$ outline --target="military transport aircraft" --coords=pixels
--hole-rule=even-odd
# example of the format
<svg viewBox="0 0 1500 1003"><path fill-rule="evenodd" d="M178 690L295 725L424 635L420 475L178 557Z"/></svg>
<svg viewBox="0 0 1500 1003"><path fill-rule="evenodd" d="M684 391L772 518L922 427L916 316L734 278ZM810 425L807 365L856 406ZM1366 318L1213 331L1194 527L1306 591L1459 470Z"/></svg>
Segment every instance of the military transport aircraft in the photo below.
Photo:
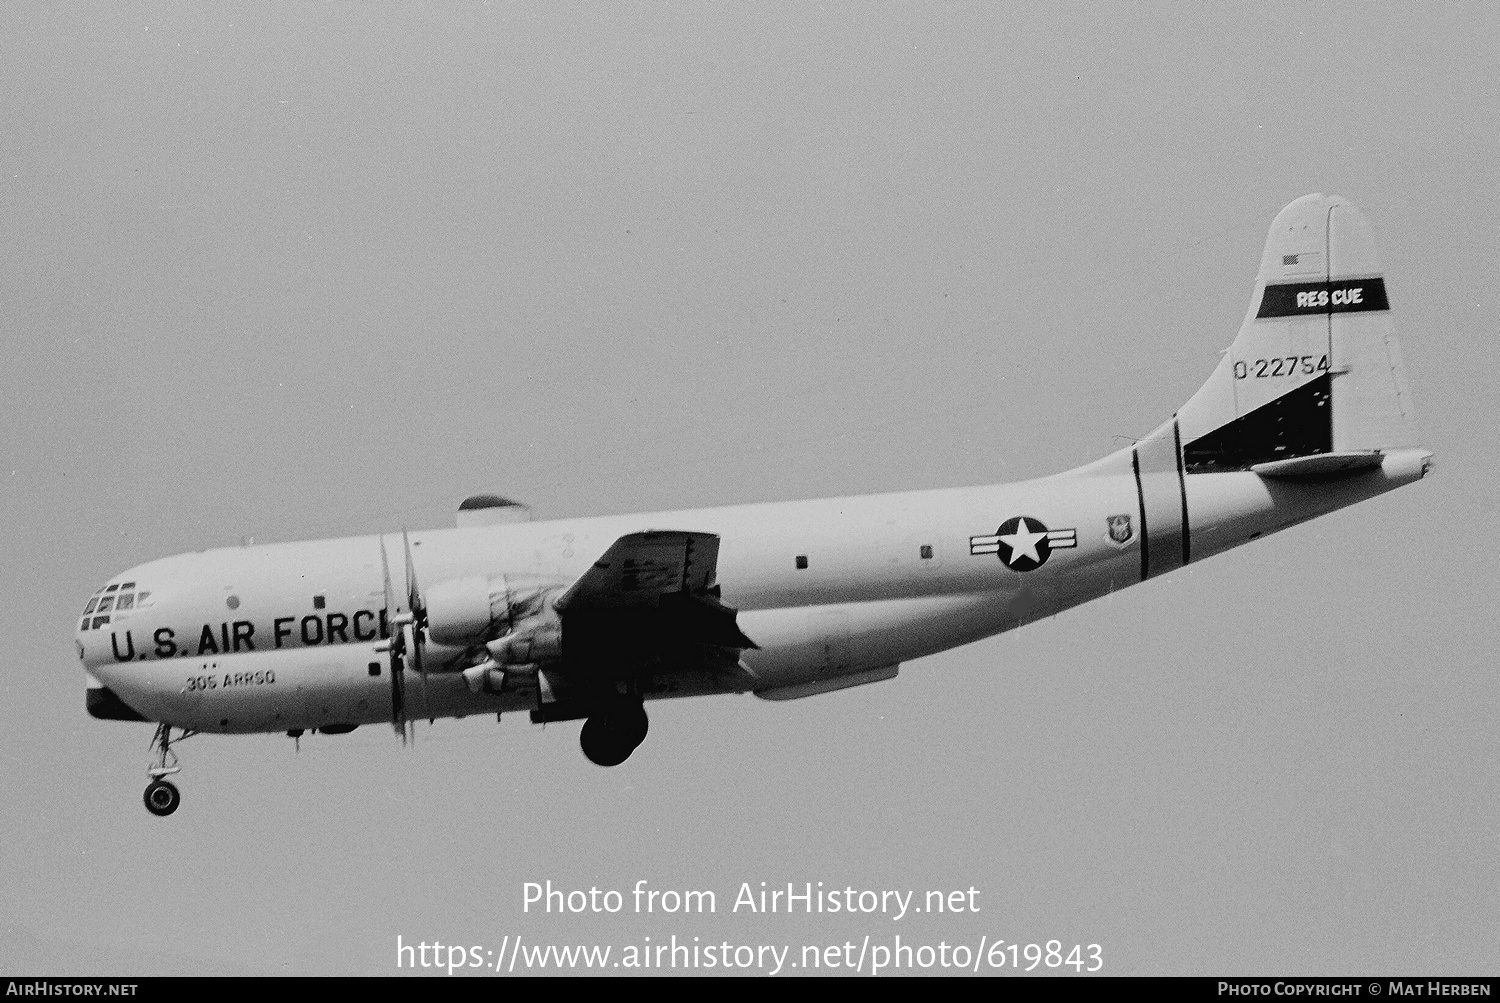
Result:
<svg viewBox="0 0 1500 1003"><path fill-rule="evenodd" d="M147 563L116 576L88 600L77 630L78 653L88 677L87 709L95 718L158 722L144 803L157 816L178 808L176 741L198 732L345 733L363 724L388 723L404 738L412 720L525 710L534 723L583 719L580 744L589 760L606 767L624 762L648 734L643 700L746 691L770 700L796 699L896 677L900 663L997 634L1419 479L1433 466L1430 452L1413 446L1410 402L1380 267L1366 220L1345 199L1314 194L1287 205L1270 228L1249 310L1237 337L1205 385L1150 436L1084 467L1016 484L532 523L524 506L480 495L459 506L457 528L188 553Z"/></svg>

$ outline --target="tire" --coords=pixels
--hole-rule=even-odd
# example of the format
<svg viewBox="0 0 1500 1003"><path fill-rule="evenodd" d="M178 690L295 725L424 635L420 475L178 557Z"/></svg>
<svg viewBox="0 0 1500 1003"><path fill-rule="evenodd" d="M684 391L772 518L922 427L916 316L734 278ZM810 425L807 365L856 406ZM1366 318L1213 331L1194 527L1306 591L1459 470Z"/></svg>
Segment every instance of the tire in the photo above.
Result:
<svg viewBox="0 0 1500 1003"><path fill-rule="evenodd" d="M619 765L629 758L635 747L614 729L609 726L609 720L596 715L587 719L580 734L580 745L586 757L594 764L604 767L611 767Z"/></svg>
<svg viewBox="0 0 1500 1003"><path fill-rule="evenodd" d="M643 742L647 735L649 727L649 720L642 704L634 702L615 709L606 718L608 728L633 750Z"/></svg>
<svg viewBox="0 0 1500 1003"><path fill-rule="evenodd" d="M154 815L162 817L170 815L177 810L181 800L180 794L176 786L170 782L163 780L157 780L148 785L144 793L143 798L146 808Z"/></svg>

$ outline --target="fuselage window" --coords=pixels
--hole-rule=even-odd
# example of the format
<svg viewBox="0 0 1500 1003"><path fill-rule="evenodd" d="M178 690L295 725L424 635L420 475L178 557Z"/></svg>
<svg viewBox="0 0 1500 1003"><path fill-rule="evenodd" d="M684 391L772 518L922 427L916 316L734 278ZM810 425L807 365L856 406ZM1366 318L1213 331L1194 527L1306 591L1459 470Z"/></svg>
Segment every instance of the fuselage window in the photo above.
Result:
<svg viewBox="0 0 1500 1003"><path fill-rule="evenodd" d="M95 608L98 600L95 598L91 598L88 603L84 611L84 614L91 614Z"/></svg>
<svg viewBox="0 0 1500 1003"><path fill-rule="evenodd" d="M322 594L313 596L313 605L315 609L321 610L326 607L326 597Z"/></svg>
<svg viewBox="0 0 1500 1003"><path fill-rule="evenodd" d="M144 604L149 597L151 593L147 591L141 591L137 597L138 603Z"/></svg>
<svg viewBox="0 0 1500 1003"><path fill-rule="evenodd" d="M120 591L133 591L135 587L135 582L128 582L120 585Z"/></svg>
<svg viewBox="0 0 1500 1003"><path fill-rule="evenodd" d="M85 617L82 621L80 625L80 631L85 631L90 629L90 622L89 618Z"/></svg>
<svg viewBox="0 0 1500 1003"><path fill-rule="evenodd" d="M106 595L99 603L96 610L101 613L106 612L112 609L115 601L115 596L111 595Z"/></svg>
<svg viewBox="0 0 1500 1003"><path fill-rule="evenodd" d="M101 626L106 625L110 622L110 616L97 616L93 618L92 629L99 629Z"/></svg>
<svg viewBox="0 0 1500 1003"><path fill-rule="evenodd" d="M129 609L133 607L135 598L133 594L121 594L118 598L116 605L116 610L121 611Z"/></svg>
<svg viewBox="0 0 1500 1003"><path fill-rule="evenodd" d="M114 584L106 587L104 590L107 593L111 593L116 592L119 588L119 584Z"/></svg>

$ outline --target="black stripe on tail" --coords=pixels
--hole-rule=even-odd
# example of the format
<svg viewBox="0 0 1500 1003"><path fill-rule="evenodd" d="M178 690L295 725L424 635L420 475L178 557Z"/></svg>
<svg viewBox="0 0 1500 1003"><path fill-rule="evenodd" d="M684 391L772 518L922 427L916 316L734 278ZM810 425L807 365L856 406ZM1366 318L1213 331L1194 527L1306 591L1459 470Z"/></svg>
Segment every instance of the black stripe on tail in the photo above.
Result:
<svg viewBox="0 0 1500 1003"><path fill-rule="evenodd" d="M1326 282L1308 282L1271 284L1266 286L1256 319L1296 316L1315 316L1336 313L1390 310L1383 279L1379 277L1359 279L1348 279Z"/></svg>

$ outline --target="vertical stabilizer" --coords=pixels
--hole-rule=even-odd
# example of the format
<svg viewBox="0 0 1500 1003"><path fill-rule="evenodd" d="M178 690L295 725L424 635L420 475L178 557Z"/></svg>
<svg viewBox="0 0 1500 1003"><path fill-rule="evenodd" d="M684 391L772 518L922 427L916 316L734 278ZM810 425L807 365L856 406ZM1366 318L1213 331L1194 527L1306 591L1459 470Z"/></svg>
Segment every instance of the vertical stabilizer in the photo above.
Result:
<svg viewBox="0 0 1500 1003"><path fill-rule="evenodd" d="M1414 443L1410 400L1384 282L1368 223L1347 200L1315 193L1296 200L1279 213L1269 231L1249 310L1236 339L1207 383L1152 439L1172 437L1181 442L1183 468L1189 473L1244 470L1263 464L1322 454L1370 453Z"/></svg>
<svg viewBox="0 0 1500 1003"><path fill-rule="evenodd" d="M1344 198L1314 194L1293 201L1277 215L1268 234L1249 307L1239 332L1208 380L1181 409L1147 437L1075 472L1134 481L1136 512L1110 519L1109 540L1118 546L1137 546L1141 581L1424 477L1432 465L1431 453L1415 446L1411 406L1386 288L1369 225Z"/></svg>

